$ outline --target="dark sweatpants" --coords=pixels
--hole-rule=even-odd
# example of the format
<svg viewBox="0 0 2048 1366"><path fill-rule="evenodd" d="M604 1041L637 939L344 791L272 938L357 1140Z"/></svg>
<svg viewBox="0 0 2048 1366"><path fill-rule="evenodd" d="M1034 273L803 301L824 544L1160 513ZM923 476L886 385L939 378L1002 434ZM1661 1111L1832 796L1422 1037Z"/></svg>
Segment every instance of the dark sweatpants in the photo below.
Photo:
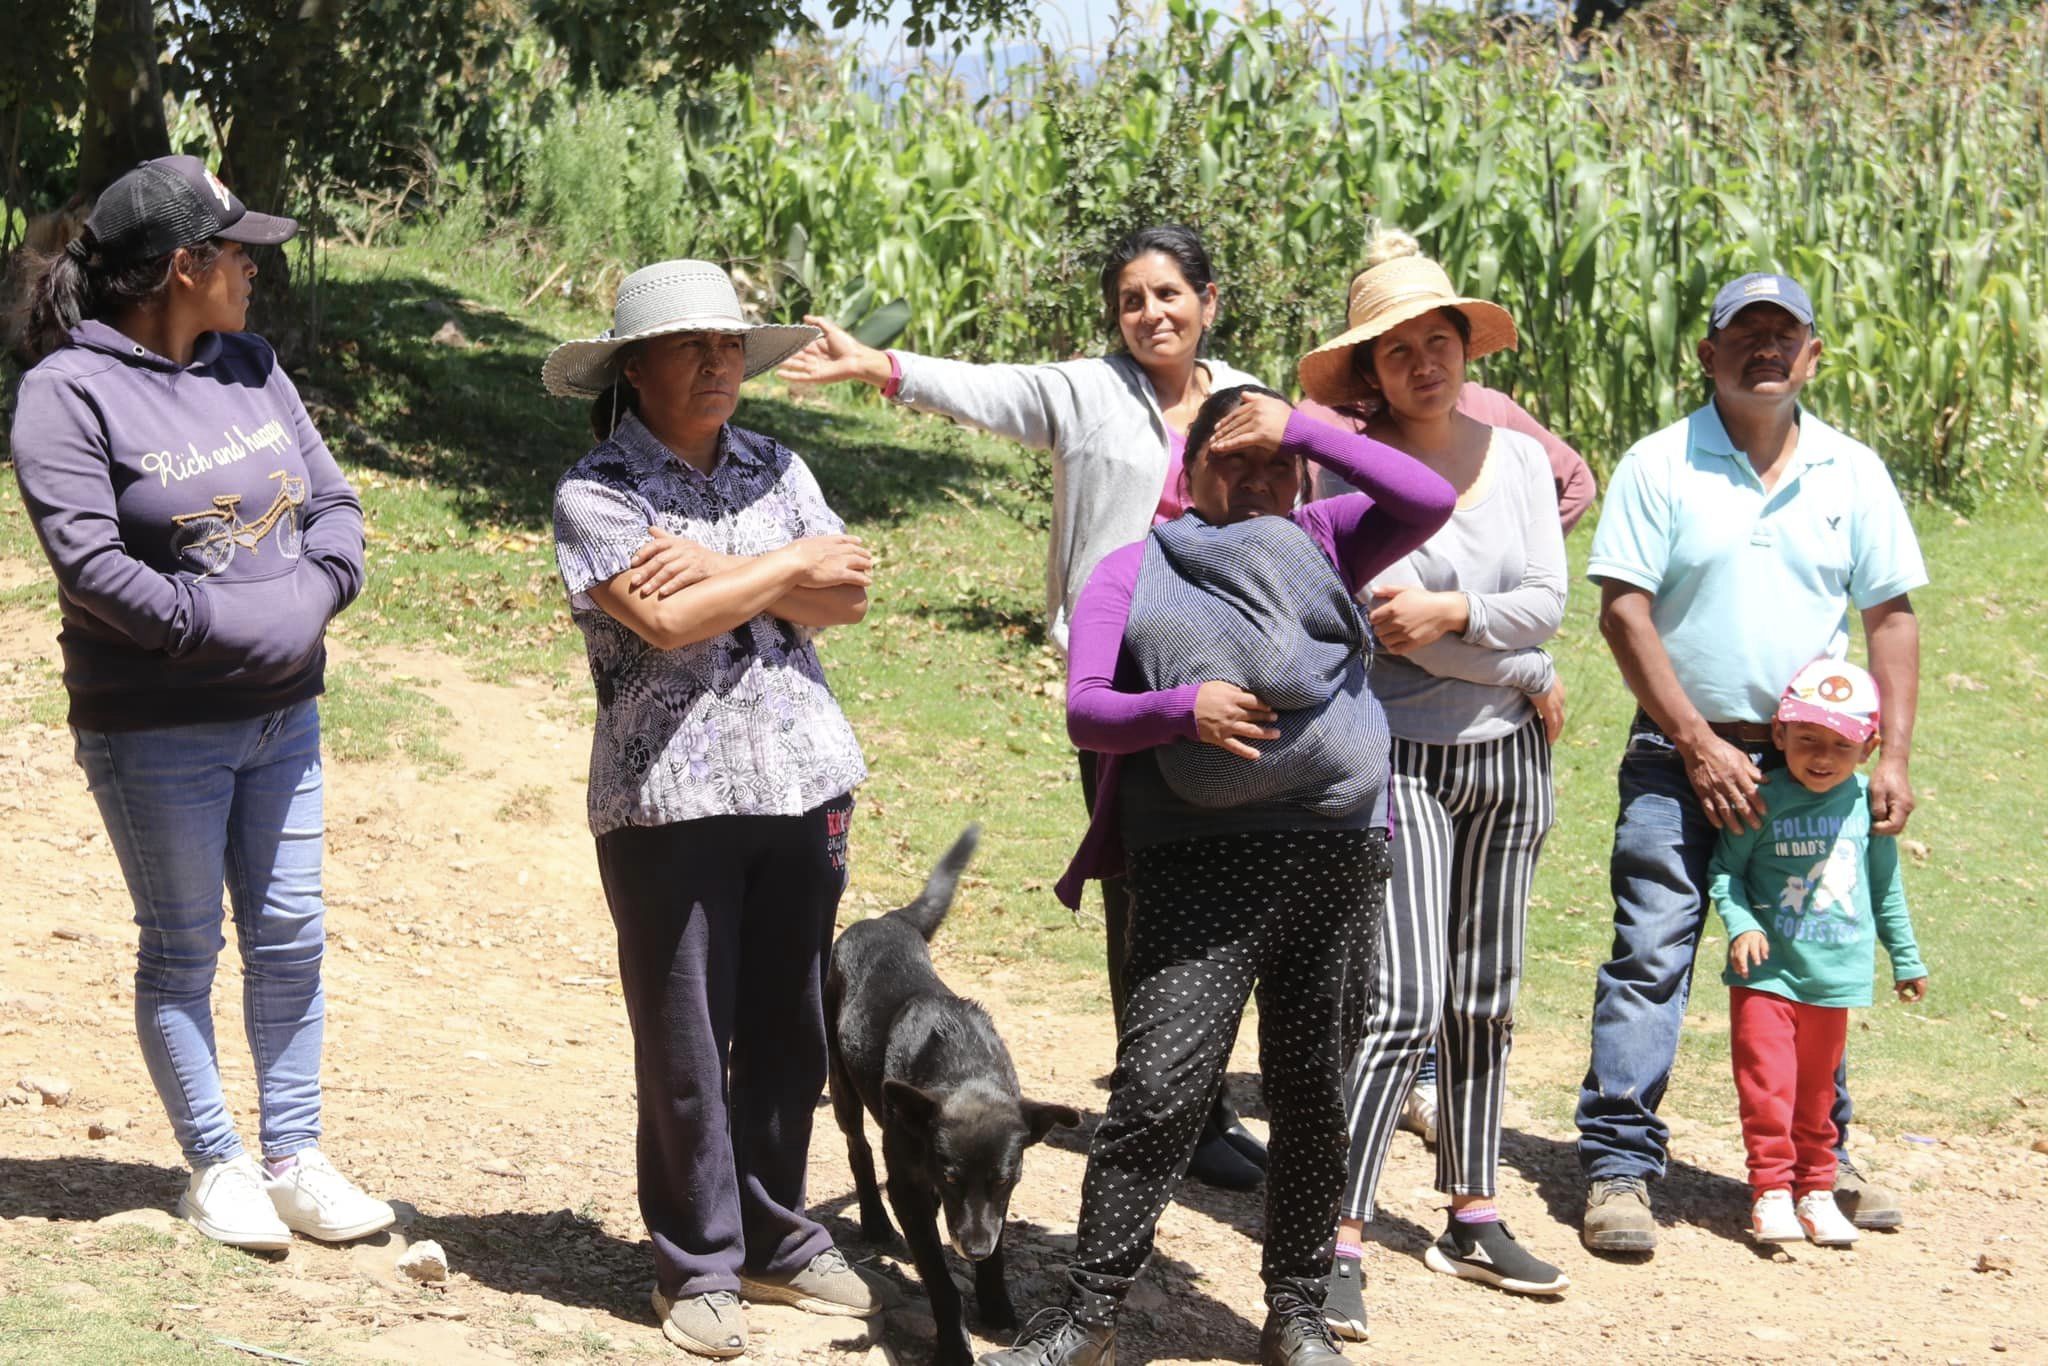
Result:
<svg viewBox="0 0 2048 1366"><path fill-rule="evenodd" d="M658 1286L670 1298L739 1288L739 1272L779 1276L799 1270L832 1244L828 1232L805 1214L805 1176L813 1116L828 1073L821 976L846 878L846 833L853 802L848 795L799 816L724 816L612 831L597 837L598 866L617 931L621 980L634 1040L638 1100L637 1173L641 1211L655 1247Z"/></svg>
<svg viewBox="0 0 2048 1366"><path fill-rule="evenodd" d="M1134 851L1129 862L1135 909L1128 998L1107 1112L1090 1145L1072 1276L1075 1312L1090 1322L1109 1322L1153 1245L1155 1225L1184 1173L1229 1055L1247 998L1257 991L1261 1074L1272 1121L1262 1271L1269 1300L1281 1293L1322 1304L1348 1143L1344 1101L1346 975L1349 970L1371 977L1390 862L1384 831L1262 831L1197 839Z"/></svg>

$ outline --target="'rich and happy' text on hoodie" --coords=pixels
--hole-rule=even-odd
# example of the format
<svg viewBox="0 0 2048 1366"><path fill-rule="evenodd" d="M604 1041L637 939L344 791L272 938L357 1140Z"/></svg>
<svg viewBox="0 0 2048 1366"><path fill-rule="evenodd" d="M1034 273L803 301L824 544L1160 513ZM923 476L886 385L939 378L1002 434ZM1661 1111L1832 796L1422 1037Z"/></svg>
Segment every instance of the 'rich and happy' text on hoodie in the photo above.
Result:
<svg viewBox="0 0 2048 1366"><path fill-rule="evenodd" d="M251 333L202 334L186 366L157 355L105 322L87 320L23 378L10 434L16 474L33 523L58 580L62 618L59 638L72 725L88 730L117 731L251 718L307 699L323 690L325 626L362 588L364 533L361 507L268 344Z"/></svg>

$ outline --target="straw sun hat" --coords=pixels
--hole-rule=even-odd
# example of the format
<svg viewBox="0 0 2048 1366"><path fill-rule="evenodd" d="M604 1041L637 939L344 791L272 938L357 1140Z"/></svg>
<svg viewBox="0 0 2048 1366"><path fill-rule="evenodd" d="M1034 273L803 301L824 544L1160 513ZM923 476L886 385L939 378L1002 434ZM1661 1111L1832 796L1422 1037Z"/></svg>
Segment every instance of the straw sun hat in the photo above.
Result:
<svg viewBox="0 0 2048 1366"><path fill-rule="evenodd" d="M612 328L597 338L567 342L553 349L543 365L542 380L547 392L558 397L597 397L618 378L617 352L631 343L648 338L688 331L737 333L745 337L745 379L771 368L822 334L813 326L751 323L743 316L732 280L722 268L709 262L685 259L662 262L642 268L625 279L617 294Z"/></svg>
<svg viewBox="0 0 2048 1366"><path fill-rule="evenodd" d="M1353 348L1413 319L1447 306L1460 312L1472 327L1466 354L1467 361L1517 345L1517 332L1510 314L1495 303L1460 296L1439 264L1420 254L1412 238L1393 232L1383 233L1367 258L1382 257L1351 280L1347 310L1348 330L1305 355L1298 366L1298 382L1305 396L1328 405L1355 403L1378 396L1353 370Z"/></svg>

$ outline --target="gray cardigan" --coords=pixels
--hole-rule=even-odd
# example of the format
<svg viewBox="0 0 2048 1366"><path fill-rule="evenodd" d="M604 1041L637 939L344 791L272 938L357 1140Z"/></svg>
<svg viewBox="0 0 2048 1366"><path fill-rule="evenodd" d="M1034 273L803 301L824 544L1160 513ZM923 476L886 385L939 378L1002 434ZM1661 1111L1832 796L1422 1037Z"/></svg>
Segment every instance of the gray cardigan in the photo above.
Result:
<svg viewBox="0 0 2048 1366"><path fill-rule="evenodd" d="M1064 652L1068 620L1083 587L1103 555L1146 537L1168 472L1169 433L1151 384L1138 363L1125 354L1048 364L976 364L895 351L902 374L896 400L919 411L935 413L1052 454L1054 502L1046 572L1047 635ZM1259 382L1255 377L1212 359L1202 360L1214 390Z"/></svg>
<svg viewBox="0 0 2048 1366"><path fill-rule="evenodd" d="M1405 656L1377 654L1369 679L1395 737L1423 744L1462 745L1500 739L1528 723L1535 710L1529 699L1550 689L1557 675L1544 645L1560 628L1566 598L1567 570L1556 490L1546 452L1531 437L1497 426L1493 430L1491 485L1473 505L1461 508L1421 547L1377 576L1375 585L1411 584L1438 591L1463 591L1469 608L1469 625L1462 635L1448 635ZM1340 481L1319 470L1319 497L1345 491Z"/></svg>

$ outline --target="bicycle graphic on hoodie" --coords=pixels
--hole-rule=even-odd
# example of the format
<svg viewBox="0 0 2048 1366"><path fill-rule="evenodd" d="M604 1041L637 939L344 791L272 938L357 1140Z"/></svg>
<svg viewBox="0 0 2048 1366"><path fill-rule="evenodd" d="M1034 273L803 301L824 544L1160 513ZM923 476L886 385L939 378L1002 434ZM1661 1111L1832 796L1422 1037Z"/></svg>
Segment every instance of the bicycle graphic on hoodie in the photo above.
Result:
<svg viewBox="0 0 2048 1366"><path fill-rule="evenodd" d="M306 480L282 470L268 476L279 484L271 505L254 521L243 521L239 513L241 494L216 495L209 509L173 516L173 544L177 554L206 578L221 572L232 562L239 547L258 555L261 541L275 530L275 546L282 557L290 561L299 558L303 542L300 510L306 499Z"/></svg>

